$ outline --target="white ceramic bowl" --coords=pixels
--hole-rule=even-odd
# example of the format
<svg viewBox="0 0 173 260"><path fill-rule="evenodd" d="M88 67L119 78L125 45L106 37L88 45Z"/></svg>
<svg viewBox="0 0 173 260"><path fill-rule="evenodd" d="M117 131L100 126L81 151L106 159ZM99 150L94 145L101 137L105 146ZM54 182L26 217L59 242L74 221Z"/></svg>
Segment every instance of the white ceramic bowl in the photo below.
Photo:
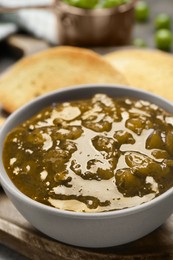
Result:
<svg viewBox="0 0 173 260"><path fill-rule="evenodd" d="M29 222L39 230L51 237L57 240L73 245L85 247L106 247L125 244L142 237L149 233L161 225L170 215L173 211L173 188L149 202L145 203L141 205L126 209L114 211L98 213L81 213L65 211L44 205L33 200L26 196L17 189L9 178L3 166L2 159L2 151L4 139L9 131L21 122L32 116L44 107L49 105L54 102L61 102L69 100L85 98L100 92L105 93L114 97L119 96L127 96L147 100L161 107L169 112L173 112L173 104L159 97L149 93L135 89L121 86L103 85L89 85L91 86L71 87L57 91L38 98L16 111L9 117L0 130L0 181L6 193L19 211Z"/></svg>

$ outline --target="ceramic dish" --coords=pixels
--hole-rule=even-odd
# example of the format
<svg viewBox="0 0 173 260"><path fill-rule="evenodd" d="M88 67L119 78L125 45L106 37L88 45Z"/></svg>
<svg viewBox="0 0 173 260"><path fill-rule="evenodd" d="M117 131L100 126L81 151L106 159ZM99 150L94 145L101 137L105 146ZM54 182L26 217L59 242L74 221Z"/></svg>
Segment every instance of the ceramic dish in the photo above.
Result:
<svg viewBox="0 0 173 260"><path fill-rule="evenodd" d="M21 214L35 227L42 232L59 241L73 245L85 247L107 247L125 244L140 238L151 232L161 225L170 216L173 211L172 200L173 202L173 188L172 188L150 201L138 206L114 211L95 213L84 213L61 210L48 206L42 204L33 200L26 196L17 189L9 178L4 168L2 161L2 152L4 140L8 132L17 125L23 121L29 118L43 108L55 102L60 102L85 98L89 97L96 93L105 93L113 97L126 96L134 98L143 99L155 104L169 112L173 112L173 105L166 100L153 94L148 93L137 89L120 86L104 85L96 85L73 87L68 88L57 91L38 98L26 105L22 107L11 115L6 121L0 130L0 154L1 158L0 165L0 181L7 195Z"/></svg>

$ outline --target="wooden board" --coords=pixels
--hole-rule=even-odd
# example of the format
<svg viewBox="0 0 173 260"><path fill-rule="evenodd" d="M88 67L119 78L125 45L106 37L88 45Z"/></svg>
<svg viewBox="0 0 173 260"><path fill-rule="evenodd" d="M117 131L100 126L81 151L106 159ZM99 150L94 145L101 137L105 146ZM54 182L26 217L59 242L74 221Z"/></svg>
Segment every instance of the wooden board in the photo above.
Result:
<svg viewBox="0 0 173 260"><path fill-rule="evenodd" d="M2 190L0 190L0 243L1 243L34 260L42 260L47 259L52 260L56 259L67 260L106 260L110 260L143 259L151 260L156 259L173 259L173 215L159 228L147 236L134 242L121 246L103 249L85 249L63 244L44 235L31 226L20 214L11 203Z"/></svg>

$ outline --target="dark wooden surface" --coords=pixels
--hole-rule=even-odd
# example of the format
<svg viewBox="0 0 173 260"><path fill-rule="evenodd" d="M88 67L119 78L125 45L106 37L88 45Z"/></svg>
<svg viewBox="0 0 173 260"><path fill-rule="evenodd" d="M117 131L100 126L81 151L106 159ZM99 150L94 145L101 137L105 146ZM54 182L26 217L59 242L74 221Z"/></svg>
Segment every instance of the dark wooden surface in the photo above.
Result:
<svg viewBox="0 0 173 260"><path fill-rule="evenodd" d="M162 226L152 233L145 237L135 242L123 246L105 249L83 249L62 244L47 237L34 229L17 211L1 189L0 190L0 260L24 260L29 258L35 260L43 259L81 260L100 260L104 259L113 260L137 259L141 260L164 259L173 259L173 214ZM153 36L154 32L153 25L153 20L157 13L164 12L168 13L173 18L173 0L147 0L150 6L150 18L148 22L144 24L136 24L134 31L134 37L139 37L144 39L150 48L155 48ZM16 59L11 52L6 49L6 44L0 42L0 73L4 72L7 67L14 63ZM103 53L116 49L114 48L98 48L96 51Z"/></svg>

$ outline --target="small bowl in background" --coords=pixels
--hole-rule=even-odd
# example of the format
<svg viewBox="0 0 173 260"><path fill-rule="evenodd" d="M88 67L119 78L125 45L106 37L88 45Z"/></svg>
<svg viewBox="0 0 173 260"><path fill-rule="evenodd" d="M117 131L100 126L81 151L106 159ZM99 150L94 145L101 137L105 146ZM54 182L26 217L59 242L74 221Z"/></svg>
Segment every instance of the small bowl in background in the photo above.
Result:
<svg viewBox="0 0 173 260"><path fill-rule="evenodd" d="M137 0L133 0L129 3L112 8L92 9L84 9L68 5L60 0L56 0L56 10L58 22L58 37L59 43L64 45L85 46L119 46L126 45L130 44L135 19L134 18L134 10L135 4Z"/></svg>
<svg viewBox="0 0 173 260"><path fill-rule="evenodd" d="M104 93L110 96L115 97L125 96L131 98L143 99L155 104L171 113L173 112L173 104L166 100L153 94L132 88L120 86L106 85L86 85L84 86L66 88L40 97L22 107L12 114L5 122L0 130L0 181L6 193L20 213L35 227L42 232L59 241L76 246L89 247L107 247L121 245L133 241L142 237L153 231L163 223L170 216L173 211L173 188L172 188L150 201L135 207L113 211L93 213L84 213L61 210L45 205L31 199L18 190L9 177L4 168L2 161L3 144L6 136L11 130L21 122L26 120L47 106L55 102L61 102L79 99L88 98L97 93Z"/></svg>

